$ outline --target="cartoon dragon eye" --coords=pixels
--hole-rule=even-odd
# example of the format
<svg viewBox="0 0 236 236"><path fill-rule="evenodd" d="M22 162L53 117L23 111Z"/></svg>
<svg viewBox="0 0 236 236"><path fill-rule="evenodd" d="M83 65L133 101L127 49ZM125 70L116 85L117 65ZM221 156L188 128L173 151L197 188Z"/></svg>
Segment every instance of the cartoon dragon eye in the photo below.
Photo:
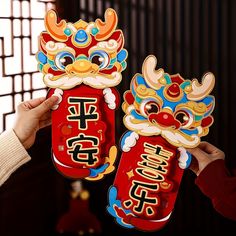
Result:
<svg viewBox="0 0 236 236"><path fill-rule="evenodd" d="M181 123L182 127L187 127L192 123L193 119L193 118L192 114L191 114L184 110L180 110L176 111L174 115L176 120L177 120Z"/></svg>
<svg viewBox="0 0 236 236"><path fill-rule="evenodd" d="M59 52L56 56L55 59L55 63L57 67L61 70L64 70L67 65L72 64L75 60L75 58L73 54L67 51L61 51L63 52Z"/></svg>
<svg viewBox="0 0 236 236"><path fill-rule="evenodd" d="M100 51L96 51L92 52L92 53L89 58L91 62L98 65L100 69L102 69L108 66L109 64L109 57L107 53L103 51L99 50Z"/></svg>
<svg viewBox="0 0 236 236"><path fill-rule="evenodd" d="M152 100L148 99L150 100L143 101L140 106L140 112L145 116L147 116L152 113L158 113L160 110L160 106L156 100Z"/></svg>

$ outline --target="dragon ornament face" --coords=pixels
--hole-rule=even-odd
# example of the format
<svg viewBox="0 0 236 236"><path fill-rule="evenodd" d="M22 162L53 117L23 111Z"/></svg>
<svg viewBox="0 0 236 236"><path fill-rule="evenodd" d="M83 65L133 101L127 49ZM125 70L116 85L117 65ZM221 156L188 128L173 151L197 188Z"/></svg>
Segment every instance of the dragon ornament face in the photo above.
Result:
<svg viewBox="0 0 236 236"><path fill-rule="evenodd" d="M202 136L206 136L213 121L211 114L214 108L214 97L209 95L213 88L215 83L215 79L213 73L205 73L200 84L196 79L190 80L184 80L179 74L171 75L165 73L163 69L156 70L157 61L154 55L150 55L145 59L142 69L142 74L136 74L131 81L129 90L124 93L124 102L122 106L125 115L123 121L128 130L122 137L120 143L122 155L113 185L109 190L109 202L107 210L115 219L117 223L127 228L133 228L144 231L154 231L159 230L165 226L169 220L174 208L176 199L183 174L185 169L188 168L191 162L191 154L184 148L192 148L198 145Z"/></svg>
<svg viewBox="0 0 236 236"><path fill-rule="evenodd" d="M39 44L40 50L37 54L38 66L39 70L44 74L44 82L48 87L62 89L64 90L72 88L83 83L97 89L102 89L115 86L120 83L122 78L121 73L126 67L127 50L123 49L124 43L124 39L122 31L116 28L117 24L117 13L112 9L110 8L105 11L105 20L104 22L99 19L94 22L87 23L82 20L80 20L74 23L67 22L64 20L58 21L56 13L52 10L48 11L45 17L46 32L42 32L39 39Z"/></svg>
<svg viewBox="0 0 236 236"><path fill-rule="evenodd" d="M142 71L143 75L137 74L132 78L130 90L125 93L124 98L125 101L122 107L125 113L124 122L125 126L130 130L135 132L143 136L147 136L160 135L173 145L179 147L183 147L192 148L198 145L200 141L200 137L207 135L210 127L213 122L213 117L210 115L214 108L214 97L209 95L213 88L215 83L215 79L213 73L207 73L203 76L201 84L195 79L191 81L185 80L178 74L174 75L170 75L164 72L163 69L155 69L157 61L155 57L151 55L144 60Z"/></svg>

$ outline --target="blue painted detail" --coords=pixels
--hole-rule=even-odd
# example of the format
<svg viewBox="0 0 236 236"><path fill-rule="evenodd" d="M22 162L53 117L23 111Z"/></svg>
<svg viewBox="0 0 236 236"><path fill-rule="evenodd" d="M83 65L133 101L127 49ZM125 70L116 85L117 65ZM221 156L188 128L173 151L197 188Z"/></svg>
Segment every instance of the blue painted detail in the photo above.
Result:
<svg viewBox="0 0 236 236"><path fill-rule="evenodd" d="M165 99L165 98L163 94L164 86L163 86L158 90L156 90L157 95L164 99Z"/></svg>
<svg viewBox="0 0 236 236"><path fill-rule="evenodd" d="M143 84L147 87L149 88L149 87L146 83L144 79L141 75L137 75L133 81L132 79L131 90L131 91L134 97L136 96L136 85L135 85L137 82L137 86L141 84Z"/></svg>
<svg viewBox="0 0 236 236"><path fill-rule="evenodd" d="M127 138L134 132L132 131L128 131L125 133L124 134L121 139L120 144L122 150L123 150L124 152L123 147L125 144L126 137Z"/></svg>
<svg viewBox="0 0 236 236"><path fill-rule="evenodd" d="M176 102L168 101L167 99L163 99L163 108L168 107L172 109L172 111L175 111L175 109L178 104L185 103L186 102L185 99L183 99L180 101Z"/></svg>
<svg viewBox="0 0 236 236"><path fill-rule="evenodd" d="M186 169L190 166L192 158L192 156L187 150L186 154L187 152L188 158L186 162Z"/></svg>
<svg viewBox="0 0 236 236"><path fill-rule="evenodd" d="M102 165L102 166L97 168L97 169L90 168L90 176L88 177L97 177L99 173L103 173L107 168L109 165L107 162L106 164Z"/></svg>
<svg viewBox="0 0 236 236"><path fill-rule="evenodd" d="M173 111L174 111L177 104L177 103L166 100L163 100L164 104L163 102L163 108L164 108L168 107L169 108Z"/></svg>
<svg viewBox="0 0 236 236"><path fill-rule="evenodd" d="M131 213L131 211L129 210L124 209L121 204L121 201L117 199L117 190L115 186L112 186L109 190L108 194L108 198L109 204L107 208L107 210L111 216L115 217L117 223L127 228L133 228L135 227L130 224L123 223L122 220L119 216L118 217L114 208L116 206L120 208L127 214Z"/></svg>
<svg viewBox="0 0 236 236"><path fill-rule="evenodd" d="M135 97L136 95L136 91L134 87L134 84L132 82L131 87L131 91L133 96Z"/></svg>
<svg viewBox="0 0 236 236"><path fill-rule="evenodd" d="M208 108L209 106L210 108L211 109L207 108L209 109L204 115L204 117L206 117L211 114L214 108L215 100L216 99L212 96L208 96L201 101L206 104Z"/></svg>
<svg viewBox="0 0 236 236"><path fill-rule="evenodd" d="M117 61L120 62L124 61L127 57L127 51L123 49L123 50L120 51L117 56Z"/></svg>
<svg viewBox="0 0 236 236"><path fill-rule="evenodd" d="M51 66L52 69L56 71L58 71L58 68L55 66Z"/></svg>
<svg viewBox="0 0 236 236"><path fill-rule="evenodd" d="M93 36L94 35L95 36L99 31L97 28L92 28L91 32Z"/></svg>
<svg viewBox="0 0 236 236"><path fill-rule="evenodd" d="M181 129L179 130L188 135L197 134L198 134L198 129L189 130L185 129Z"/></svg>
<svg viewBox="0 0 236 236"><path fill-rule="evenodd" d="M138 85L142 85L142 84L146 86L148 88L150 88L147 83L146 83L144 78L142 76L138 75L137 74L136 80Z"/></svg>
<svg viewBox="0 0 236 236"><path fill-rule="evenodd" d="M85 30L81 29L82 30L78 30L75 36L75 41L79 44L85 44L83 43L87 42L88 38L88 36Z"/></svg>
<svg viewBox="0 0 236 236"><path fill-rule="evenodd" d="M72 32L71 33L71 29L67 28L64 30L64 34L68 36L70 36Z"/></svg>
<svg viewBox="0 0 236 236"><path fill-rule="evenodd" d="M203 99L197 102L202 102L206 104L207 106L212 103L214 102L214 97L212 96L208 96Z"/></svg>
<svg viewBox="0 0 236 236"><path fill-rule="evenodd" d="M47 62L47 57L44 53L40 51L41 52L37 53L36 57L38 61L42 64L46 64Z"/></svg>
<svg viewBox="0 0 236 236"><path fill-rule="evenodd" d="M135 119L142 120L146 120L148 119L140 115L134 110L133 111L132 109L131 114Z"/></svg>

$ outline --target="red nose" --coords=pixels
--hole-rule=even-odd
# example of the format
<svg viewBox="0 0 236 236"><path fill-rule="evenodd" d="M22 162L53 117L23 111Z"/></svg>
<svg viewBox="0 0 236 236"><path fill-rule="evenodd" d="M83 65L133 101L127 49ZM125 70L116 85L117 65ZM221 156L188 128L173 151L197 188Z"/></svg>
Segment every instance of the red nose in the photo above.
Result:
<svg viewBox="0 0 236 236"><path fill-rule="evenodd" d="M174 126L175 128L176 129L180 127L180 122L177 121L170 113L164 112L160 112L157 114L153 114L155 113L150 114L149 119L150 122L155 124L156 123L160 125L165 127L169 127Z"/></svg>

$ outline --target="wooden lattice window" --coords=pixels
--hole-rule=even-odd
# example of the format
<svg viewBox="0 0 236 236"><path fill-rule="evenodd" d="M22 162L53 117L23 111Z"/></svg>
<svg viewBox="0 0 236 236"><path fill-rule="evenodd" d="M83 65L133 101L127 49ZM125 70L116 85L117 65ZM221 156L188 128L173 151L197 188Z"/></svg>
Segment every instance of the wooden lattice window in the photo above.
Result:
<svg viewBox="0 0 236 236"><path fill-rule="evenodd" d="M11 126L14 118L15 108L21 101L41 96L45 96L46 90L42 80L42 76L38 71L37 66L37 62L35 58L35 54L38 49L38 40L37 38L41 31L44 30L44 25L43 21L45 13L48 9L54 8L55 0L1 0L0 9L0 132Z"/></svg>

